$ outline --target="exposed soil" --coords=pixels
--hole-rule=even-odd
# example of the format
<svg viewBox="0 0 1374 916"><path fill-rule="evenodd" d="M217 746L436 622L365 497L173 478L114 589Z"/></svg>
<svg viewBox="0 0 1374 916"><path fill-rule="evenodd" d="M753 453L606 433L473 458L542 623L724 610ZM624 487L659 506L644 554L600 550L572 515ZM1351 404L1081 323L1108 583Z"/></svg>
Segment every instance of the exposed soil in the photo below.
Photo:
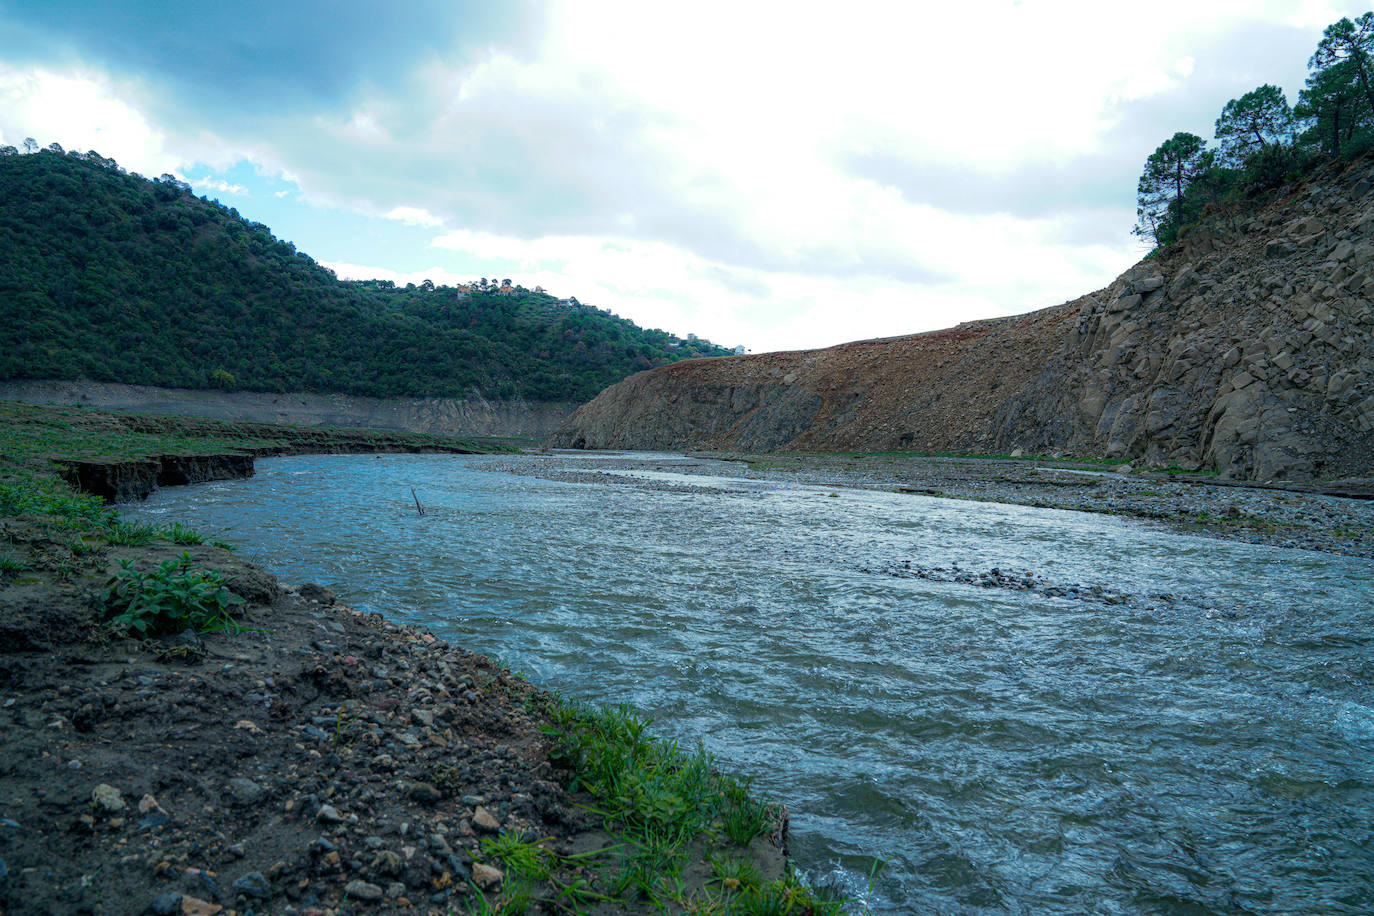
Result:
<svg viewBox="0 0 1374 916"><path fill-rule="evenodd" d="M550 755L548 696L485 658L449 645L428 633L349 608L320 587L282 588L273 577L219 548L189 547L196 563L234 575L233 589L246 600L243 632L138 641L115 637L96 619L89 596L120 556L151 564L180 554L180 546L112 547L76 568L53 566L42 532L13 519L1 523L9 557L25 559L30 568L0 575L0 913L273 913L277 914L444 913L479 910L477 884L491 901L510 878L480 847L482 837L524 832L561 856L606 848L609 839ZM561 881L606 887L615 858L559 861ZM750 849L769 878L782 874L784 855L761 838ZM590 913L638 912L645 908L632 902L583 906ZM699 886L709 875L699 866L684 873ZM535 902L529 912L553 911L552 904Z"/></svg>

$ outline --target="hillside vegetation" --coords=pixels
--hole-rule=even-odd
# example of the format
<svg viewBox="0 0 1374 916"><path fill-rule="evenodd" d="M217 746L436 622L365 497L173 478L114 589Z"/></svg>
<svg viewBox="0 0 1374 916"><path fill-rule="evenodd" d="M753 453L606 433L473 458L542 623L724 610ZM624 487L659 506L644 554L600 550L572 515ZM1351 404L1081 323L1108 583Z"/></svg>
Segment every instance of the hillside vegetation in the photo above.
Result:
<svg viewBox="0 0 1374 916"><path fill-rule="evenodd" d="M95 153L64 153L57 145L22 156L12 147L0 148L0 379L87 379L157 386L262 391L321 391L380 397L481 397L538 401L581 401L634 372L690 357L722 355L727 351L703 341L680 341L663 331L644 329L600 310L515 287L485 286L469 292L427 284L400 288L386 282L345 282L260 224L245 220L236 211L197 197L171 175L150 181Z"/></svg>

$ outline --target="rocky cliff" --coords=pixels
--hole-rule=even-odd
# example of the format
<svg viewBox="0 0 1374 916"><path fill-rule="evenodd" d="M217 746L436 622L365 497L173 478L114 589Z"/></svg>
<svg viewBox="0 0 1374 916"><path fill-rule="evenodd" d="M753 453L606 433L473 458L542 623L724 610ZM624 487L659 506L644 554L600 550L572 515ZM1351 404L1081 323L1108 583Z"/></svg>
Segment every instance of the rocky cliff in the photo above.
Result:
<svg viewBox="0 0 1374 916"><path fill-rule="evenodd" d="M1374 476L1374 159L1332 166L1268 199L1234 203L1217 209L1174 246L1133 267L1103 290L1065 304L1012 318L968 323L949 330L809 351L686 362L641 373L607 389L569 418L549 440L553 446L597 448L704 448L768 451L882 450L1067 453L1218 470L1228 476L1250 479Z"/></svg>

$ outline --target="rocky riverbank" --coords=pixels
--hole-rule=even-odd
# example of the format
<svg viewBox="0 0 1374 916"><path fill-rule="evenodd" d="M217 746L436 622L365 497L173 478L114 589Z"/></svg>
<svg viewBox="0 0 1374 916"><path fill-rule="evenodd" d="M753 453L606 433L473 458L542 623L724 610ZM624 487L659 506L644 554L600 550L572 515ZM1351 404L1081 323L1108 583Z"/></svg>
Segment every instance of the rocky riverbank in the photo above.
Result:
<svg viewBox="0 0 1374 916"><path fill-rule="evenodd" d="M539 462L493 458L483 462L482 467L576 482L595 472L603 481L653 489L695 486L689 482L656 480L645 471L750 480L786 481L816 487L873 489L955 499L987 501L1102 513L1138 519L1183 533L1354 556L1374 557L1374 500L1322 492L1320 487L1263 488L1200 477L1187 478L1121 465L1079 463L1033 459L931 457L906 454L844 455L741 455L720 453L683 456L624 453L549 453ZM1336 491L1364 495L1371 492L1369 481L1344 481Z"/></svg>
<svg viewBox="0 0 1374 916"><path fill-rule="evenodd" d="M289 914L515 912L517 903L540 913L574 905L595 913L645 912L648 902L616 887L630 853L595 812L605 805L570 786L570 763L558 753L559 702L491 661L445 643L427 632L354 610L318 586L282 587L273 577L217 547L189 546L189 560L230 577L232 590L247 602L240 631L139 640L116 638L96 617L89 596L113 561L126 558L146 568L178 554L173 545L118 548L64 573L49 567L44 533L10 520L4 527L9 563L0 584L0 913L183 914ZM716 851L747 863L761 882L783 877L786 862L779 846L760 836L746 849ZM683 894L722 894L725 886L699 844L683 874Z"/></svg>
<svg viewBox="0 0 1374 916"><path fill-rule="evenodd" d="M334 916L357 913L633 913L708 905L723 915L772 906L811 916L838 912L799 885L785 866L786 813L757 800L702 753L685 753L650 737L629 711L583 708L539 690L488 659L448 645L430 633L356 611L319 586L291 588L178 523L160 527L124 521L99 498L139 492L78 493L70 487L137 479L170 484L251 470L251 455L323 451L472 451L496 446L410 434L329 430L0 405L0 883L0 915L30 913Z"/></svg>

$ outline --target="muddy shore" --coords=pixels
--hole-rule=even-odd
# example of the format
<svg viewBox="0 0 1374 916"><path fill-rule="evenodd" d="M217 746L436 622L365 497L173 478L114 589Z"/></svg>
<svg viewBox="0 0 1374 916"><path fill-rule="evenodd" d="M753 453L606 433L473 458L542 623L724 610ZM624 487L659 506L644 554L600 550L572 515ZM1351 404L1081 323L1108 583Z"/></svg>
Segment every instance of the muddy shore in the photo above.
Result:
<svg viewBox="0 0 1374 916"><path fill-rule="evenodd" d="M790 482L815 487L867 489L962 500L987 501L1109 514L1134 519L1182 533L1360 557L1374 557L1374 499L1329 495L1316 489L1269 489L1204 478L1183 479L1163 473L1111 466L1019 459L926 457L913 455L751 455L700 453L684 456L623 453L551 452L534 459L483 459L481 467L575 482L588 480L591 473L601 482L655 489L692 488L693 484L646 479L637 473L663 471L697 476ZM1354 493L1374 493L1369 481L1344 481L1326 488Z"/></svg>

